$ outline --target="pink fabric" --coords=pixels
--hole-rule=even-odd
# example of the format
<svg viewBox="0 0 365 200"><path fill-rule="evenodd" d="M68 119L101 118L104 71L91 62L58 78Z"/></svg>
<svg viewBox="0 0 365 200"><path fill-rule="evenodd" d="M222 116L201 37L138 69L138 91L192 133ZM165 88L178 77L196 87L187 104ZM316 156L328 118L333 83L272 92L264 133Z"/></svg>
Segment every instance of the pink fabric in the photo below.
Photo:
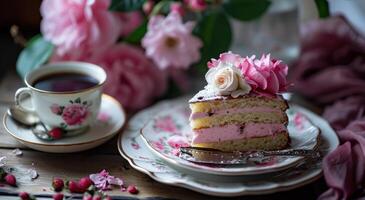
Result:
<svg viewBox="0 0 365 200"><path fill-rule="evenodd" d="M167 74L155 66L152 61L147 58L142 50L142 49L126 44L117 44L106 50L104 54L92 61L102 66L107 73L108 77L107 81L104 87L104 92L118 99L128 111L134 111L142 108L150 104L153 100L161 95L165 92L167 85Z"/></svg>
<svg viewBox="0 0 365 200"><path fill-rule="evenodd" d="M190 22L184 24L180 15L176 12L172 12L166 17L158 15L151 17L148 24L148 30L142 40L142 45L146 51L146 55L152 59L160 69L165 69L170 67L183 69L187 69L192 64L200 60L200 54L199 50L202 46L202 43L200 39L192 34L194 23Z"/></svg>
<svg viewBox="0 0 365 200"><path fill-rule="evenodd" d="M344 17L340 16L334 16L323 20L313 21L303 27L301 42L302 46L301 55L291 70L290 76L294 83L294 87L296 91L318 103L324 105L325 109L323 115L337 132L341 142L340 146L324 158L323 167L324 175L329 189L318 198L324 200L354 199L365 198L363 186L365 182L365 118L364 114L365 102L365 38L354 29Z"/></svg>
<svg viewBox="0 0 365 200"><path fill-rule="evenodd" d="M296 91L307 97L311 98L320 103L332 103L336 100L357 94L361 95L365 95L365 65L365 38L353 29L347 20L341 16L335 16L325 20L313 21L303 27L301 42L302 47L301 54L299 58L291 70L290 76L295 86Z"/></svg>
<svg viewBox="0 0 365 200"><path fill-rule="evenodd" d="M325 157L323 165L324 174L327 184L330 188L318 198L322 200L337 199L354 199L360 197L356 195L354 196L355 192L363 192L364 188L363 187L365 180L365 118L360 119L352 122L344 129L338 132L338 136L343 144L334 151Z"/></svg>
<svg viewBox="0 0 365 200"><path fill-rule="evenodd" d="M111 0L100 0L96 1L80 0L76 1L72 0L64 0L60 1L48 0L43 0L40 10L43 18L41 24L41 30L45 39L49 41L57 47L56 52L56 61L60 56L65 57L69 60L80 60L93 54L100 52L117 41L120 31L120 26L115 14L107 10Z"/></svg>

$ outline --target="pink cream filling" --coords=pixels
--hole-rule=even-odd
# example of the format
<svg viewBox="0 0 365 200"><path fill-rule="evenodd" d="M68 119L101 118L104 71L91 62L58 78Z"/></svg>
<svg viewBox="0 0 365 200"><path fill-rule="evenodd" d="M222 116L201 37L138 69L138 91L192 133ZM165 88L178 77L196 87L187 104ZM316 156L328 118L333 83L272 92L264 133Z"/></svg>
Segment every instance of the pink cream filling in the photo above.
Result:
<svg viewBox="0 0 365 200"><path fill-rule="evenodd" d="M253 123L249 123L245 125L229 125L209 128L194 130L194 134L192 144L216 142L231 140L257 137L272 136L282 131L287 130L285 124L275 124Z"/></svg>
<svg viewBox="0 0 365 200"><path fill-rule="evenodd" d="M243 113L256 112L282 112L281 110L277 108L259 107L253 107L251 108L235 108L225 109L214 111L213 111L210 113L200 112L192 113L190 117L190 120L195 120L201 118L213 116L217 116L229 114Z"/></svg>

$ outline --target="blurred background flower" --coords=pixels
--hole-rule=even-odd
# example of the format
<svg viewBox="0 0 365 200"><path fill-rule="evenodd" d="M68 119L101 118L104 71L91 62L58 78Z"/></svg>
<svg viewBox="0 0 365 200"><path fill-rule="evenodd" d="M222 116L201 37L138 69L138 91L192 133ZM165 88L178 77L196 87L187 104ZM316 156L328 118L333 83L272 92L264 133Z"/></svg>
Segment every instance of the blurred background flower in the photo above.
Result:
<svg viewBox="0 0 365 200"><path fill-rule="evenodd" d="M57 47L55 53L56 55L69 57L72 59L82 58L83 59L91 54L97 53L102 51L114 43L115 43L118 38L121 24L118 21L116 15L108 11L110 0L104 0L92 1L84 0L76 1L70 0L58 1L47 0L43 1L40 9L42 17L41 28L42 33L45 39Z"/></svg>
<svg viewBox="0 0 365 200"><path fill-rule="evenodd" d="M165 69L169 67L180 68L188 68L192 64L200 59L200 54L199 50L202 45L200 39L192 35L192 31L194 27L194 23L188 22L184 24L180 15L176 12L171 12L166 18L159 15L151 17L148 24L148 30L142 41L142 45L146 50L146 55L152 59L153 59L160 69Z"/></svg>
<svg viewBox="0 0 365 200"><path fill-rule="evenodd" d="M166 91L167 85L167 73L161 70L150 60L146 57L142 49L126 44L117 44L108 49L98 58L96 58L95 62L104 68L107 73L108 78L105 87L104 92L114 97L121 102L124 107L130 111L134 111L142 108L152 103L155 98L161 96Z"/></svg>

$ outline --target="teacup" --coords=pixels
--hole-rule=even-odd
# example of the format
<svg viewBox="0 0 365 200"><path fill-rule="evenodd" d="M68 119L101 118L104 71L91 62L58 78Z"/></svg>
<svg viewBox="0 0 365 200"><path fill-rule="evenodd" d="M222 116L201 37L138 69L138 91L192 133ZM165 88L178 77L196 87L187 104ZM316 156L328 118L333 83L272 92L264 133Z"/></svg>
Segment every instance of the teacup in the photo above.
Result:
<svg viewBox="0 0 365 200"><path fill-rule="evenodd" d="M17 90L15 96L15 103L23 110L27 112L32 112L39 116L40 120L46 125L50 127L59 127L66 131L71 131L80 130L87 127L96 121L96 118L100 108L101 103L102 87L106 80L107 75L101 67L90 63L78 62L59 62L45 65L27 74L24 79L26 86ZM69 89L74 88L72 80L62 80L62 77L72 77L73 75L77 77L86 77L95 82L90 82L89 86L81 83L75 86L83 89ZM31 106L24 106L24 95L29 95L31 100ZM58 82L52 82L52 80L58 80ZM47 89L47 86L51 87L53 89ZM47 79L47 77L54 77Z"/></svg>

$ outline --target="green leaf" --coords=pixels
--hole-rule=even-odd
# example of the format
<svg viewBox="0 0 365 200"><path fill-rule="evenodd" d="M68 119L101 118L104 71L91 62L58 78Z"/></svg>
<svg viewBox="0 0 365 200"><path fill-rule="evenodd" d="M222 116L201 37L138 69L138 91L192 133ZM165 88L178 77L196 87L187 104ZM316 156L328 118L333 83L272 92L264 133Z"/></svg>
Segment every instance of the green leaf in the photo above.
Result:
<svg viewBox="0 0 365 200"><path fill-rule="evenodd" d="M81 100L79 96L75 101L75 103L81 103Z"/></svg>
<svg viewBox="0 0 365 200"><path fill-rule="evenodd" d="M17 61L16 64L17 71L20 76L23 77L29 72L39 67L47 61L48 59L52 54L54 47L50 42L44 40L42 36L40 35L36 35L28 42L26 48L22 50L22 51L19 56Z"/></svg>
<svg viewBox="0 0 365 200"><path fill-rule="evenodd" d="M316 5L317 7L318 13L320 18L326 18L330 16L330 14L328 2L327 0L315 0Z"/></svg>
<svg viewBox="0 0 365 200"><path fill-rule="evenodd" d="M124 41L129 43L132 44L139 44L141 40L144 36L147 31L147 21L145 21L137 28L124 39Z"/></svg>
<svg viewBox="0 0 365 200"><path fill-rule="evenodd" d="M198 64L198 69L200 73L204 73L208 70L206 63L212 58L218 58L219 54L228 50L230 46L232 38L232 34L230 24L226 15L220 10L213 10L206 13L199 21L194 30L194 34L198 36L203 42L203 46L201 49L201 60Z"/></svg>
<svg viewBox="0 0 365 200"><path fill-rule="evenodd" d="M112 0L110 6L109 5L109 10L114 11L126 12L131 11L137 10L141 9L146 0Z"/></svg>
<svg viewBox="0 0 365 200"><path fill-rule="evenodd" d="M271 2L268 0L225 0L223 4L223 7L226 12L227 13L231 16L239 20L244 21L252 20L258 18L264 14L265 12L269 7Z"/></svg>
<svg viewBox="0 0 365 200"><path fill-rule="evenodd" d="M151 13L151 15L156 15L161 13L166 14L168 14L170 10L170 4L173 3L169 0L163 0L159 2L154 6L154 7Z"/></svg>

